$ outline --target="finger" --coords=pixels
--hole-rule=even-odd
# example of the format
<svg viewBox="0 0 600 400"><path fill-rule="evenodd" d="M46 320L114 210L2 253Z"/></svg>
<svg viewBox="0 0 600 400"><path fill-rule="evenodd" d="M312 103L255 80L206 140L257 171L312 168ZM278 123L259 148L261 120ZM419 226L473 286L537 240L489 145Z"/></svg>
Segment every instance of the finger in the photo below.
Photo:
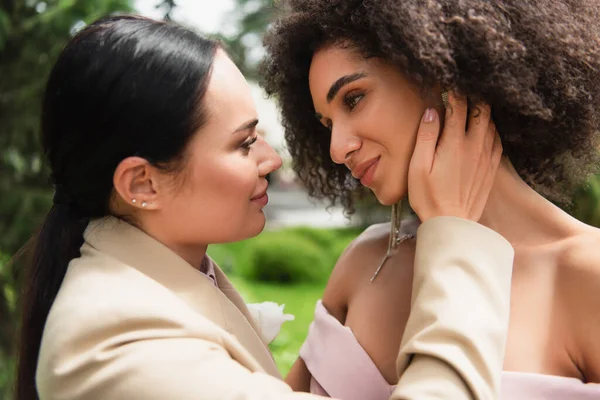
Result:
<svg viewBox="0 0 600 400"><path fill-rule="evenodd" d="M466 97L457 95L451 91L448 96L448 107L446 107L445 122L444 130L442 135L442 139L464 139L466 132L466 121L468 109Z"/></svg>
<svg viewBox="0 0 600 400"><path fill-rule="evenodd" d="M484 143L489 126L491 111L490 107L484 103L480 103L472 107L469 111L469 115L467 136L473 139L478 143L482 144Z"/></svg>
<svg viewBox="0 0 600 400"><path fill-rule="evenodd" d="M410 165L410 169L413 169L412 173L418 172L428 174L432 169L436 147L440 131L440 127L439 116L437 112L434 108L428 108L425 112L421 120L417 135L416 142Z"/></svg>
<svg viewBox="0 0 600 400"><path fill-rule="evenodd" d="M485 147L482 152L480 160L480 164L475 173L475 182L476 188L474 192L478 198L474 199L474 203L479 204L485 204L495 180L496 174L500 163L502 152L502 147L499 135L492 120L490 124L485 136Z"/></svg>

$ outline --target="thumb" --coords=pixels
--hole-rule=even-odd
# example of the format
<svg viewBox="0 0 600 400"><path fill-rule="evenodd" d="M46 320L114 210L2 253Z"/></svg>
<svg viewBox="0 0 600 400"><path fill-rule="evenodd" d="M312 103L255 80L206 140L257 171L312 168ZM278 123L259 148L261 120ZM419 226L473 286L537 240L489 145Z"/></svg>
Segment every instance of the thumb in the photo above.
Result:
<svg viewBox="0 0 600 400"><path fill-rule="evenodd" d="M438 112L433 108L429 108L425 111L418 130L415 147L410 164L411 173L417 172L420 176L420 173L429 174L432 169L438 138L440 134L440 124Z"/></svg>

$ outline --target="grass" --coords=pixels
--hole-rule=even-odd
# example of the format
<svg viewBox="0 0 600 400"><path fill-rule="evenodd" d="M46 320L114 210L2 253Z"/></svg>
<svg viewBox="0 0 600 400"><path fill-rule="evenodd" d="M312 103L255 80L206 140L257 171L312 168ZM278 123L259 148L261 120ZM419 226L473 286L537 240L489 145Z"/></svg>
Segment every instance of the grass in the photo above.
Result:
<svg viewBox="0 0 600 400"><path fill-rule="evenodd" d="M264 232L259 237L235 243L211 245L208 249L209 254L225 272L247 303L270 301L286 305L284 312L295 315L295 320L284 323L279 334L270 347L280 372L285 376L297 358L299 350L306 337L309 325L312 321L316 302L322 296L328 276L341 252L361 232L360 228L323 229L307 227L293 227L274 232ZM312 280L300 279L316 268L320 268L322 273ZM291 279L283 279L284 272L288 272ZM277 270L281 273L281 278L277 283ZM270 279L269 283L265 281L265 275ZM308 248L311 254L306 254Z"/></svg>
<svg viewBox="0 0 600 400"><path fill-rule="evenodd" d="M281 285L247 281L237 276L229 276L230 280L248 304L266 301L273 301L280 304L285 304L285 313L295 315L295 320L284 323L280 332L276 339L271 343L270 348L274 356L275 361L281 373L285 377L298 356L299 350L306 337L309 325L313 319L315 305L317 300L321 298L326 283L317 284Z"/></svg>

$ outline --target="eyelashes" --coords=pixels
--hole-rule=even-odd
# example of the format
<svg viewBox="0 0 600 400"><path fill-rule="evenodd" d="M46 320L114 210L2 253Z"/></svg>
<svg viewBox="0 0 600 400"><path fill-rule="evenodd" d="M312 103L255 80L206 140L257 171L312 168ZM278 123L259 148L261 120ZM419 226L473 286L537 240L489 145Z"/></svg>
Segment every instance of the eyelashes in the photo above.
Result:
<svg viewBox="0 0 600 400"><path fill-rule="evenodd" d="M365 95L361 93L351 92L347 94L346 94L344 98L343 99L343 104L347 107L349 111L352 111L357 105L364 96Z"/></svg>
<svg viewBox="0 0 600 400"><path fill-rule="evenodd" d="M252 145L258 140L258 136L255 136L247 140L240 145L240 149L241 148L247 152L251 149Z"/></svg>
<svg viewBox="0 0 600 400"><path fill-rule="evenodd" d="M365 94L361 92L351 91L344 96L342 100L342 104L347 108L348 112L352 112L359 102L364 98ZM333 124L330 119L326 119L323 124L327 130L331 131Z"/></svg>

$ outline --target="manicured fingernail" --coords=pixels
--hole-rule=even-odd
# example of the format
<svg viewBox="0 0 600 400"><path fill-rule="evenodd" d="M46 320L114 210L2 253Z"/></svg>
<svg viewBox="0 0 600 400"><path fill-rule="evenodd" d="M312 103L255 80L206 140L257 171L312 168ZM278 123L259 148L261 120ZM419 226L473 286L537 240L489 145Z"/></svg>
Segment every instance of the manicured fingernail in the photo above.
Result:
<svg viewBox="0 0 600 400"><path fill-rule="evenodd" d="M437 117L437 111L433 108L428 108L425 112L423 118L423 122L427 123L431 123L435 121Z"/></svg>

